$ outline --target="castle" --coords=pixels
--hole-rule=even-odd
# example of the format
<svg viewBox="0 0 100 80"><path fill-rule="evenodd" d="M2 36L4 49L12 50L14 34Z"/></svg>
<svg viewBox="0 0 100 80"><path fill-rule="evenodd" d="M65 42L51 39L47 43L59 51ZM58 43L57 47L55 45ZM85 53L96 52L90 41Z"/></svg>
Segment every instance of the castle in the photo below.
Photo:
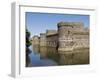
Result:
<svg viewBox="0 0 100 80"><path fill-rule="evenodd" d="M85 48L89 48L89 29L84 27L84 24L81 22L59 22L57 25L58 29L56 30L46 30L46 33L40 33L40 37L35 35L36 36L33 36L32 40L32 44L35 45L49 47L54 47L59 51L71 51L76 49Z"/></svg>

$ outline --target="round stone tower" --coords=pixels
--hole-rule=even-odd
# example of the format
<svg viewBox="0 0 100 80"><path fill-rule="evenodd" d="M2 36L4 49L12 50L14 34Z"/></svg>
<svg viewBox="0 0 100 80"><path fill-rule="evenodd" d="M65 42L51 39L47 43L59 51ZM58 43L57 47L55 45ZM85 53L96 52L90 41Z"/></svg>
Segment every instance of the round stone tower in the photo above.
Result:
<svg viewBox="0 0 100 80"><path fill-rule="evenodd" d="M78 29L78 31L83 29L83 23L79 22L60 22L57 24L58 28L58 38L59 44L58 42L59 47L58 50L61 51L66 51L73 50L73 45L75 44L73 38L73 31L77 31Z"/></svg>

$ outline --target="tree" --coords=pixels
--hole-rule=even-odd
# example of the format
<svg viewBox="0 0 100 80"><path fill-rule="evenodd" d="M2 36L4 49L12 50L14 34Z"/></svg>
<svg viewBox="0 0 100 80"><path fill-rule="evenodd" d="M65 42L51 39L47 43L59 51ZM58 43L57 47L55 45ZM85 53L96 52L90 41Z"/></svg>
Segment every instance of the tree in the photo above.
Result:
<svg viewBox="0 0 100 80"><path fill-rule="evenodd" d="M26 47L29 47L31 44L31 42L29 38L30 38L30 33L26 28Z"/></svg>
<svg viewBox="0 0 100 80"><path fill-rule="evenodd" d="M31 35L29 31L26 29L26 68L30 62L30 60L29 56L28 56L31 51L29 48L30 44L31 46L30 35Z"/></svg>

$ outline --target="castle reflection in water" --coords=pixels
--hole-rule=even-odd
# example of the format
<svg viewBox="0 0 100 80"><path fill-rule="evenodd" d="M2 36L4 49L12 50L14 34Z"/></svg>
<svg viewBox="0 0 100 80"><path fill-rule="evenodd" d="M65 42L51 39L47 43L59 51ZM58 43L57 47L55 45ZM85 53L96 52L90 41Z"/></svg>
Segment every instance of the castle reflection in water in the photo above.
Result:
<svg viewBox="0 0 100 80"><path fill-rule="evenodd" d="M89 64L89 29L84 27L84 24L81 22L61 22L57 24L58 28L58 30L46 30L46 33L40 33L40 37L36 35L33 36L32 41L32 45L30 50L33 51L28 55L26 63L29 64L26 66L47 66L62 65L66 65L83 64Z"/></svg>
<svg viewBox="0 0 100 80"><path fill-rule="evenodd" d="M58 52L58 50L56 48L52 47L46 47L34 46L32 47L31 45L30 50L31 51L27 56L27 63L26 61L27 65L25 66L29 67L40 66L52 66L63 65L67 65L82 64L89 64L89 50L88 49L84 49L84 50L69 52L71 51L67 52L65 52L61 51L63 52Z"/></svg>

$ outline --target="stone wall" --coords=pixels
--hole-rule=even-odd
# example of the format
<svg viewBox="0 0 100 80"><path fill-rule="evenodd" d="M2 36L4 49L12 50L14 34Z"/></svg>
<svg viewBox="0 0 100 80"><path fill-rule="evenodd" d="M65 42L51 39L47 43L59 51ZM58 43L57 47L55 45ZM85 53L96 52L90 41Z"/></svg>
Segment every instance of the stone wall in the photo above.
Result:
<svg viewBox="0 0 100 80"><path fill-rule="evenodd" d="M32 41L32 45L36 46L34 45L40 45L40 39L36 34L34 37L33 35Z"/></svg>
<svg viewBox="0 0 100 80"><path fill-rule="evenodd" d="M58 39L58 35L57 30L47 30L46 33L47 45L47 47L57 47Z"/></svg>
<svg viewBox="0 0 100 80"><path fill-rule="evenodd" d="M34 44L37 44L41 46L53 47L57 47L55 48L59 50L57 51L71 51L75 49L84 48L89 48L89 30L88 28L84 28L84 24L81 22L60 22L56 25L58 26L58 30L46 30L46 33L40 33L40 38L36 36L35 35L33 40Z"/></svg>
<svg viewBox="0 0 100 80"><path fill-rule="evenodd" d="M59 47L58 50L61 51L69 51L74 49L83 48L89 48L89 31L85 29L83 23L79 22L62 22L58 23L58 34L59 38L58 36Z"/></svg>
<svg viewBox="0 0 100 80"><path fill-rule="evenodd" d="M44 33L40 33L40 46L46 46L46 34Z"/></svg>

